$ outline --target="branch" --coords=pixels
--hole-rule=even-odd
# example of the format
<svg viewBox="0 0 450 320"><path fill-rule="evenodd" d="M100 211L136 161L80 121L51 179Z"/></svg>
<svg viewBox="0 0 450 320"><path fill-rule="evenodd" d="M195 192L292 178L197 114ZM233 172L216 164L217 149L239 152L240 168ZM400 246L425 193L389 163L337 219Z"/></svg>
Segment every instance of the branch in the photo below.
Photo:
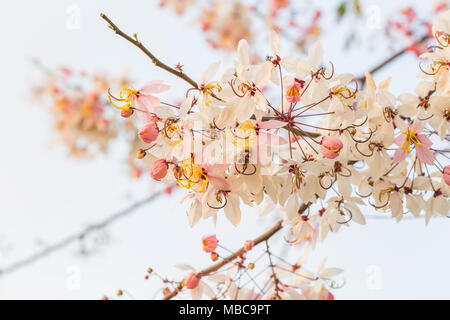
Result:
<svg viewBox="0 0 450 320"><path fill-rule="evenodd" d="M399 51L390 57L386 59L370 70L368 71L371 75L375 73L407 52L408 50L409 49L405 48L400 51ZM416 42L416 44L420 44L426 41L429 37L427 34L420 39ZM365 82L365 75L362 75L354 79L355 80L360 82L364 84Z"/></svg>
<svg viewBox="0 0 450 320"><path fill-rule="evenodd" d="M58 242L55 243L46 247L40 251L14 263L6 267L0 269L0 276L13 272L23 267L30 265L39 260L59 250L64 248L70 244L79 240L81 240L93 231L101 229L109 225L118 220L127 216L135 210L163 195L163 191L159 191L133 204L127 208L115 213L103 220L86 228L83 230L68 236Z"/></svg>
<svg viewBox="0 0 450 320"><path fill-rule="evenodd" d="M136 46L144 52L152 61L156 66L165 70L184 80L188 83L195 88L199 88L198 87L197 83L191 78L187 75L182 72L172 68L167 65L154 56L140 41L139 42L136 35L135 38L129 36L119 29L105 14L101 13L100 15L104 20L108 22L110 28L117 34L130 42Z"/></svg>
<svg viewBox="0 0 450 320"><path fill-rule="evenodd" d="M211 266L204 269L199 272L202 276L206 276L218 270L240 256L246 252L243 246L241 248L223 259L219 262ZM282 229L282 220L280 220L270 229L258 237L253 240L255 246L269 239L280 230ZM163 300L169 300L174 297L184 288L179 281L179 285L175 289L165 296L164 296ZM309 206L309 204L303 204L299 209L299 214L303 213Z"/></svg>

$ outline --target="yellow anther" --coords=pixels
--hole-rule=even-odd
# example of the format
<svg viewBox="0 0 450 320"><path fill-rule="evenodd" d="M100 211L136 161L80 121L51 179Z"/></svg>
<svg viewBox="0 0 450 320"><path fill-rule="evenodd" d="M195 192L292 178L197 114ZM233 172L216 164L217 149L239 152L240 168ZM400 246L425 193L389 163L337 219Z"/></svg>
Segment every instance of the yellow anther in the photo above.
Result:
<svg viewBox="0 0 450 320"><path fill-rule="evenodd" d="M194 163L193 157L189 158L191 159L186 160L179 164L179 168L176 174L177 185L190 191L201 193L205 190L208 184L208 178L201 167Z"/></svg>
<svg viewBox="0 0 450 320"><path fill-rule="evenodd" d="M205 97L205 105L209 105L211 101L209 98L209 97L214 95L214 90L217 90L217 92L220 92L222 89L221 85L217 82L211 82L201 86L200 89L203 93Z"/></svg>
<svg viewBox="0 0 450 320"><path fill-rule="evenodd" d="M299 95L299 89L295 86L293 86L286 91L286 96L291 97L298 97Z"/></svg>
<svg viewBox="0 0 450 320"><path fill-rule="evenodd" d="M171 145L171 146L179 144L183 139L182 137L182 133L180 127L177 123L173 123L161 130L162 137L166 140L167 144Z"/></svg>

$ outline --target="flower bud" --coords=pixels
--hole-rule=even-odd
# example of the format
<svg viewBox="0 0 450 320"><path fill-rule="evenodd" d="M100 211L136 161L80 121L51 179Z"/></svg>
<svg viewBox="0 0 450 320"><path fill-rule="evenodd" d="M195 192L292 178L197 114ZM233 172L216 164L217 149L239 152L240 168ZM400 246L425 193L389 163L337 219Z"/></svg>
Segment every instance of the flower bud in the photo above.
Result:
<svg viewBox="0 0 450 320"><path fill-rule="evenodd" d="M246 240L248 241L245 241L244 245L244 249L245 251L249 251L253 248L254 244L254 242L250 240Z"/></svg>
<svg viewBox="0 0 450 320"><path fill-rule="evenodd" d="M152 165L150 171L150 173L153 179L158 180L162 179L163 178L167 175L168 167L168 165L165 159L158 159L160 160L156 160Z"/></svg>
<svg viewBox="0 0 450 320"><path fill-rule="evenodd" d="M198 286L202 276L201 273L193 273L187 277L185 281L185 284L186 288L190 289L194 289Z"/></svg>
<svg viewBox="0 0 450 320"><path fill-rule="evenodd" d="M209 253L214 252L217 247L218 241L216 237L216 235L206 235L208 236L203 236L202 239L203 249L204 251Z"/></svg>
<svg viewBox="0 0 450 320"><path fill-rule="evenodd" d="M248 269L253 270L255 266L254 263L249 263L248 265Z"/></svg>
<svg viewBox="0 0 450 320"><path fill-rule="evenodd" d="M146 155L146 151L142 149L139 149L137 153L137 158L139 159L143 159Z"/></svg>
<svg viewBox="0 0 450 320"><path fill-rule="evenodd" d="M122 117L127 118L128 118L133 115L134 111L131 107L130 109L122 109L120 113Z"/></svg>
<svg viewBox="0 0 450 320"><path fill-rule="evenodd" d="M214 262L218 260L219 256L216 252L212 252L211 255L211 260Z"/></svg>
<svg viewBox="0 0 450 320"><path fill-rule="evenodd" d="M443 178L446 184L450 186L450 165L448 165L444 167L443 174Z"/></svg>
<svg viewBox="0 0 450 320"><path fill-rule="evenodd" d="M158 128L155 122L150 122L143 126L139 131L139 136L143 142L148 143L150 143L157 139L159 133Z"/></svg>
<svg viewBox="0 0 450 320"><path fill-rule="evenodd" d="M343 146L343 144L341 140L337 138L326 136L322 138L321 145L322 145L321 149L322 153L325 158L333 159L337 157L339 153Z"/></svg>

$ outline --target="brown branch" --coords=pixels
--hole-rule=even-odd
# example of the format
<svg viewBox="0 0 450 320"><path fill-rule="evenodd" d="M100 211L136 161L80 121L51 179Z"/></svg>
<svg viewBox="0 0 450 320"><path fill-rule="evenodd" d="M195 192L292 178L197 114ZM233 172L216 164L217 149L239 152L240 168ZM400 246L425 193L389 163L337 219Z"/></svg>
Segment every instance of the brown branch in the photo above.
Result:
<svg viewBox="0 0 450 320"><path fill-rule="evenodd" d="M387 65L395 60L400 57L407 52L408 52L407 48L404 48L383 61L376 66L367 72L371 74L373 74L380 70ZM425 35L417 41L417 45L418 44L425 42L430 37L427 35ZM365 75L362 75L354 79L355 80L360 82L364 84L365 82Z"/></svg>
<svg viewBox="0 0 450 320"><path fill-rule="evenodd" d="M101 13L100 16L108 23L110 28L117 34L127 40L140 49L149 57L156 66L165 70L184 80L190 84L193 88L198 88L197 84L194 80L184 73L168 66L153 55L137 38L138 37L133 38L129 36L119 29L105 14Z"/></svg>
<svg viewBox="0 0 450 320"><path fill-rule="evenodd" d="M208 267L204 269L199 272L202 276L206 276L218 270L240 256L246 252L243 246L241 248L223 259L219 262ZM255 246L269 239L280 230L282 229L282 220L280 220L270 229L258 237L253 240ZM169 300L174 297L183 289L182 282L179 282L178 286L172 291L163 298L163 300ZM298 213L303 213L309 206L308 204L303 204L299 209Z"/></svg>
<svg viewBox="0 0 450 320"><path fill-rule="evenodd" d="M82 240L92 232L106 227L116 221L129 215L137 209L161 196L165 191L159 191L147 197L118 212L113 214L102 221L89 226L83 230L68 236L58 242L51 245L47 246L38 252L23 259L15 262L10 265L0 269L0 276L13 272L21 268L28 266L41 259L66 247L70 244Z"/></svg>

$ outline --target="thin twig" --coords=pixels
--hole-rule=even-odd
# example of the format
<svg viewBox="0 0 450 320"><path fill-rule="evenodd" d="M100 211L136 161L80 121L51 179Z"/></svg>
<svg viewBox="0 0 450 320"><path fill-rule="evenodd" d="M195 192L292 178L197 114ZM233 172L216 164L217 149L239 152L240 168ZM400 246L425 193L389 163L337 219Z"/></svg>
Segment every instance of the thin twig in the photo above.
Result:
<svg viewBox="0 0 450 320"><path fill-rule="evenodd" d="M72 243L83 239L91 232L104 228L118 220L127 216L128 216L137 209L151 202L161 196L165 191L159 191L133 204L127 208L113 214L102 221L91 225L81 231L75 233L66 237L58 242L51 245L47 246L40 251L29 256L21 260L15 262L10 265L0 269L0 276L13 272L21 268L28 266L49 255L66 247Z"/></svg>
<svg viewBox="0 0 450 320"><path fill-rule="evenodd" d="M101 13L100 15L104 20L108 22L110 28L117 34L130 42L136 46L144 52L152 61L156 66L165 70L184 80L188 83L195 88L199 88L197 84L194 80L184 73L168 66L153 55L137 38L137 36L133 38L126 34L115 25L105 14Z"/></svg>
<svg viewBox="0 0 450 320"><path fill-rule="evenodd" d="M218 270L240 256L246 252L243 246L236 251L223 259L219 262L204 269L199 272L202 276L206 276ZM253 240L254 246L255 246L269 239L280 230L283 228L281 219L270 229L258 237ZM164 296L163 300L169 300L174 297L183 289L182 282L179 282L179 285L175 289L165 296ZM299 210L299 214L303 212L308 208L308 204L302 204Z"/></svg>

